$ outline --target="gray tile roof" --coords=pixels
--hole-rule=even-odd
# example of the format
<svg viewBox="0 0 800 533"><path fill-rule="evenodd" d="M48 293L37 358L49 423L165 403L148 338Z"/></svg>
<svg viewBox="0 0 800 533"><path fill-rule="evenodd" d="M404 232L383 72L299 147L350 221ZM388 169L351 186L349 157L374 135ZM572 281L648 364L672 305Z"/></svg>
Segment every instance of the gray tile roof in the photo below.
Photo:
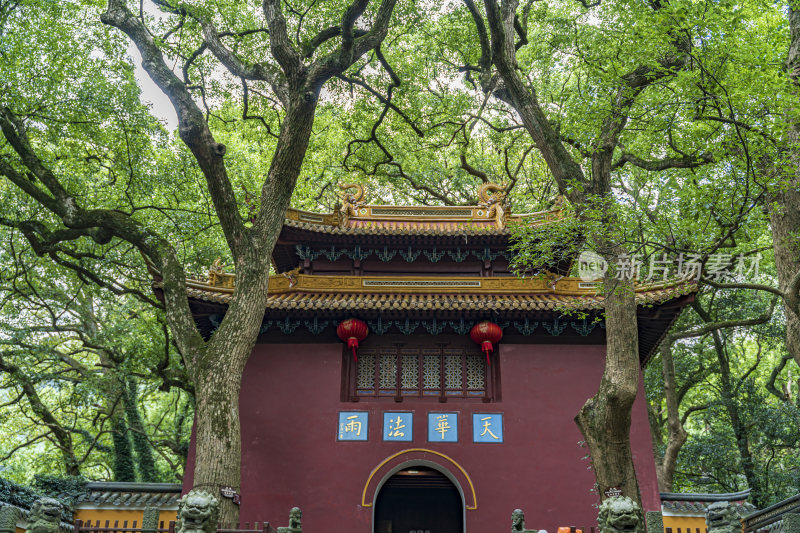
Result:
<svg viewBox="0 0 800 533"><path fill-rule="evenodd" d="M756 508L747 501L750 493L750 489L741 492L716 494L706 493L660 493L663 510L676 512L704 514L709 504L719 501L727 501L739 506L743 514L749 514Z"/></svg>
<svg viewBox="0 0 800 533"><path fill-rule="evenodd" d="M86 486L87 492L78 499L76 506L87 509L93 505L102 506L112 505L122 507L142 508L146 506L163 507L177 507L177 502L181 495L182 486L178 484L164 483L137 483L115 482L89 482Z"/></svg>

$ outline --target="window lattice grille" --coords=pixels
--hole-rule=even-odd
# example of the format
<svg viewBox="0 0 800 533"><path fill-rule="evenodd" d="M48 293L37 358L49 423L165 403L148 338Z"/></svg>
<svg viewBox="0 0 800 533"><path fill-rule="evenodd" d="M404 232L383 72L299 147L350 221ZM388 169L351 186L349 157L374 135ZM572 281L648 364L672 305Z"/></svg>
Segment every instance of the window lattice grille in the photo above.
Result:
<svg viewBox="0 0 800 533"><path fill-rule="evenodd" d="M418 390L419 386L419 371L418 373L419 359L417 354L411 355L402 355L401 387L404 391L409 390Z"/></svg>
<svg viewBox="0 0 800 533"><path fill-rule="evenodd" d="M360 349L358 361L355 365L355 394L361 397L399 396L406 397L484 397L487 393L487 368L484 357L469 349L448 347L440 348L414 348L391 346L385 346L378 348Z"/></svg>
<svg viewBox="0 0 800 533"><path fill-rule="evenodd" d="M470 391L483 390L485 382L485 367L484 358L480 355L471 354L466 356L467 382L467 389Z"/></svg>
<svg viewBox="0 0 800 533"><path fill-rule="evenodd" d="M357 380L357 388L374 390L375 386L375 370L376 356L373 354L366 354L362 352L359 357L358 363Z"/></svg>
<svg viewBox="0 0 800 533"><path fill-rule="evenodd" d="M462 357L457 355L444 355L445 381L445 388L449 390L454 389L462 389Z"/></svg>
<svg viewBox="0 0 800 533"><path fill-rule="evenodd" d="M441 380L441 371L439 357L438 355L424 355L423 372L423 388L431 390L440 388Z"/></svg>

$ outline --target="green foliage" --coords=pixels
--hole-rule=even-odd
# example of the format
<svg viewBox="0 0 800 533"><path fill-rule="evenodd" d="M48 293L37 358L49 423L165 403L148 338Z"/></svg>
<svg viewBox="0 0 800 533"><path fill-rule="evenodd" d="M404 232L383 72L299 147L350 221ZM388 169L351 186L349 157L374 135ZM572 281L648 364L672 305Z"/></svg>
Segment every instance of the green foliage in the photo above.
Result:
<svg viewBox="0 0 800 533"><path fill-rule="evenodd" d="M124 397L125 413L128 424L131 429L131 438L137 458L138 479L145 482L152 482L157 481L158 475L153 454L140 413L138 403L138 385L134 379L129 378L126 385L126 389Z"/></svg>
<svg viewBox="0 0 800 533"><path fill-rule="evenodd" d="M569 205L564 209L564 218L558 221L544 225L534 225L526 224L524 220L508 225L512 235L510 250L513 255L510 265L520 276L542 275L555 264L571 264L584 246L585 238L589 230L587 224L579 219Z"/></svg>
<svg viewBox="0 0 800 533"><path fill-rule="evenodd" d="M681 414L688 417L684 425L689 437L678 458L674 490L678 492L733 492L758 486L763 493L752 497L762 507L796 494L800 481L800 458L796 452L800 443L800 393L796 366L791 362L780 370L781 359L786 355L783 340L785 323L781 311L777 309L770 321L754 326L719 330L724 359L729 367L730 377L726 379L711 335L676 342L673 346L677 387L681 395ZM700 297L700 304L709 309L713 320L756 317L769 309L769 298L755 298L747 291L707 291ZM655 357L646 371L645 380L651 418L663 417L663 382L660 357ZM683 314L675 330L691 330L705 323L690 309ZM662 418L654 432L654 439L663 454L665 430ZM743 448L752 456L754 477L749 479L745 472ZM735 413L740 422L738 435L730 414ZM768 390L771 383L781 398ZM770 276L768 262L764 274ZM730 391L726 398L725 389Z"/></svg>
<svg viewBox="0 0 800 533"><path fill-rule="evenodd" d="M16 483L0 476L0 502L8 503L26 509L30 509L31 505L42 496L41 494L30 488Z"/></svg>
<svg viewBox="0 0 800 533"><path fill-rule="evenodd" d="M136 473L131 442L128 433L127 423L120 417L112 420L112 424L113 462L111 466L113 473L113 480L120 482L132 482L136 481Z"/></svg>
<svg viewBox="0 0 800 533"><path fill-rule="evenodd" d="M69 508L74 509L75 505L81 497L87 493L86 485L87 481L83 476L57 476L49 474L35 474L33 480L33 487L45 495L56 498ZM70 512L69 516L71 522L72 517Z"/></svg>
<svg viewBox="0 0 800 533"><path fill-rule="evenodd" d="M33 488L19 484L4 478L0 476L0 504L10 504L28 510L36 501L45 496L59 499L65 506L62 516L62 521L72 523L73 508L75 503L80 496L85 493L85 479L78 477L69 477L65 478L43 474L36 474Z"/></svg>

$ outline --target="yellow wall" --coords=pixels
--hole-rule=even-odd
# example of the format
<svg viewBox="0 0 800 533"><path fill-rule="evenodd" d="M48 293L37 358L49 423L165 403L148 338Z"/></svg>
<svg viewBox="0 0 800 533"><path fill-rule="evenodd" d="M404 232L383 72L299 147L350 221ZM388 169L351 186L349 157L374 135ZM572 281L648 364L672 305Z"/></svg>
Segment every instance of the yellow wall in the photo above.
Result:
<svg viewBox="0 0 800 533"><path fill-rule="evenodd" d="M136 521L137 527L141 527L143 511L141 510L113 509L77 509L74 514L74 518L84 521L91 521L93 525L100 519L101 526L105 526L107 519L112 527L115 521L119 522L118 527L123 527L123 521L128 520L128 527L133 527L133 521ZM166 525L170 521L176 519L176 511L162 510L159 516L159 521L163 521Z"/></svg>
<svg viewBox="0 0 800 533"><path fill-rule="evenodd" d="M663 516L663 520L664 528L672 528L672 533L678 533L678 528L680 528L680 533L688 533L687 528L692 533L696 533L698 527L701 533L705 533L706 529L705 518L704 516Z"/></svg>

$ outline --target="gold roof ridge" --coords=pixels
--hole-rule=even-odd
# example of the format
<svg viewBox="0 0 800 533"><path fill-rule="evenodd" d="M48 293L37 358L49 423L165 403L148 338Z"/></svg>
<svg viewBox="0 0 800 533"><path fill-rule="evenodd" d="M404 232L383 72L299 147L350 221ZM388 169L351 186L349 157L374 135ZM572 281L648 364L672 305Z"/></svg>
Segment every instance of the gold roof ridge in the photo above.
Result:
<svg viewBox="0 0 800 533"><path fill-rule="evenodd" d="M365 200L364 186L357 184L340 184L341 202L332 213L321 213L293 208L287 209L285 220L286 226L332 233L362 233L457 234L506 233L509 222L516 221L534 225L543 224L563 218L563 198L559 197L552 209L531 213L513 215L507 197L506 186L486 182L478 189L478 200L475 205L453 206L435 206L368 204Z"/></svg>

